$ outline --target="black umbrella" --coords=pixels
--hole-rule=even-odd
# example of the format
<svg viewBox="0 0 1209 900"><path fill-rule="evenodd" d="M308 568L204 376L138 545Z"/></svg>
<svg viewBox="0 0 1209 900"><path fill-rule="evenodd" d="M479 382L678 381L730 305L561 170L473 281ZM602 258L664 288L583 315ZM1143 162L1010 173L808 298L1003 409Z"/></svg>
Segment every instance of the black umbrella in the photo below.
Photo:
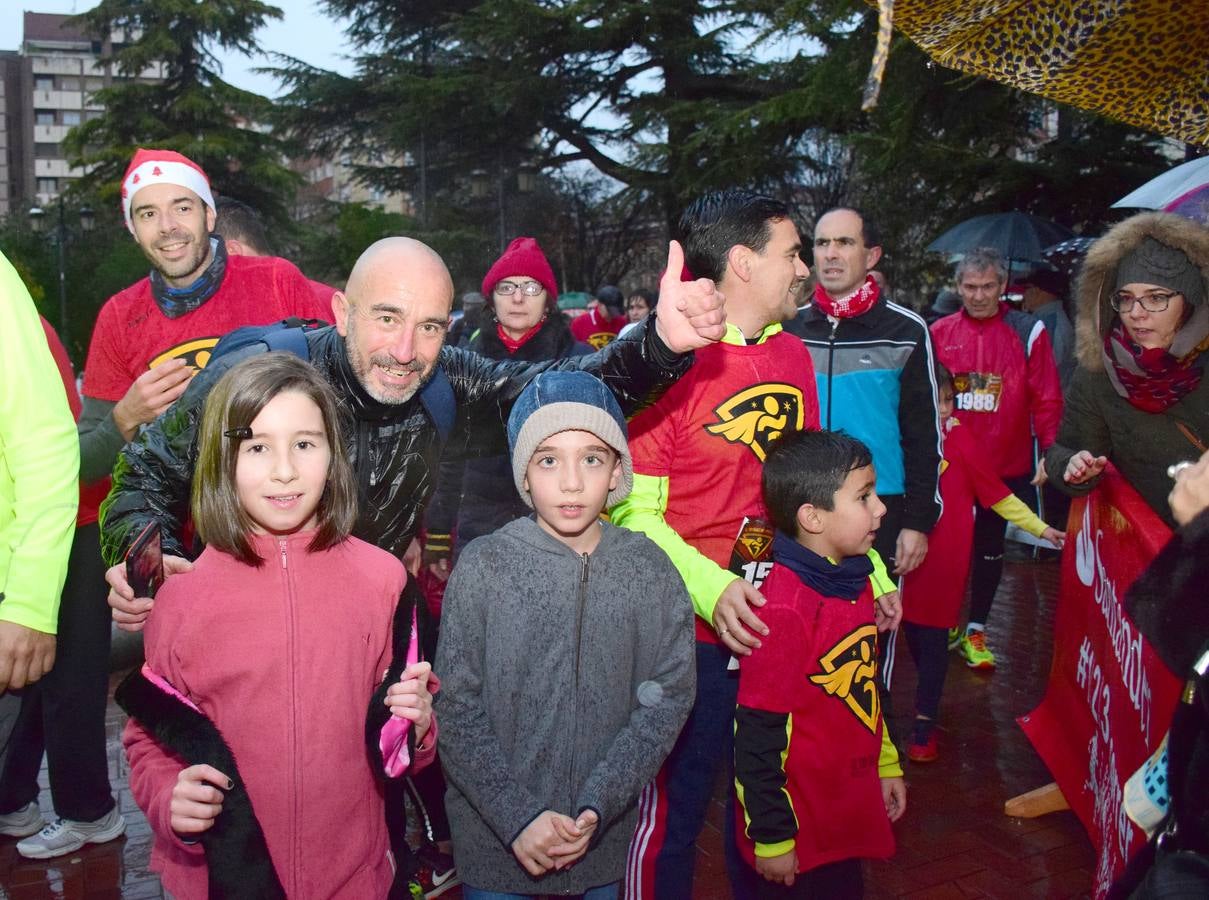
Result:
<svg viewBox="0 0 1209 900"><path fill-rule="evenodd" d="M1063 241L1047 248L1043 252L1043 256L1053 267L1073 280L1076 275L1089 248L1098 238L1094 237L1078 236Z"/></svg>
<svg viewBox="0 0 1209 900"><path fill-rule="evenodd" d="M980 247L995 248L1009 261L1041 262L1043 249L1074 236L1070 230L1060 225L1027 213L1009 212L977 216L952 227L927 246L926 250L950 254L963 254Z"/></svg>

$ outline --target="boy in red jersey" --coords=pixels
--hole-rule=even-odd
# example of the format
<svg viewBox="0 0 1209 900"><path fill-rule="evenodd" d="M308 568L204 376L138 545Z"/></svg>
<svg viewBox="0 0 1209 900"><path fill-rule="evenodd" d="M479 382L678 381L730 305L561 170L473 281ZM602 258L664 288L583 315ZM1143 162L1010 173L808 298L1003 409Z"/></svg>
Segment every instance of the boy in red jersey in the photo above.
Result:
<svg viewBox="0 0 1209 900"><path fill-rule="evenodd" d="M892 856L895 846L890 824L905 812L906 792L897 752L884 728L877 688L877 637L869 551L886 508L876 494L876 476L870 451L863 443L841 432L817 431L786 434L771 449L763 471L763 495L775 528L773 566L761 588L767 602L759 612L769 631L760 650L742 661L735 721L735 777L741 812L736 818L740 853L765 882L749 870L747 891L763 897L858 898L863 894L861 858Z"/></svg>

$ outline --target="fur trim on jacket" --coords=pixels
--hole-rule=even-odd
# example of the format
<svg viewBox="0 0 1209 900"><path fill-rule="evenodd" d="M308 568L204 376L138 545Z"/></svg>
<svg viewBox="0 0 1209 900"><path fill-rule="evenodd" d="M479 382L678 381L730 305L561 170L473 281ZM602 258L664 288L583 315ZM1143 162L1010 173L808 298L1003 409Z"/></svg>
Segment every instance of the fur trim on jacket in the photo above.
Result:
<svg viewBox="0 0 1209 900"><path fill-rule="evenodd" d="M1200 270L1206 285L1206 297L1209 298L1209 229L1193 221L1174 214L1154 212L1136 215L1116 225L1092 245L1085 259L1076 285L1077 333L1076 352L1079 366L1094 372L1103 371L1103 342L1117 315L1108 303L1115 289L1117 265L1123 256L1136 247L1147 237L1152 237L1164 244L1181 249ZM1198 310L1199 314L1209 316L1209 301Z"/></svg>

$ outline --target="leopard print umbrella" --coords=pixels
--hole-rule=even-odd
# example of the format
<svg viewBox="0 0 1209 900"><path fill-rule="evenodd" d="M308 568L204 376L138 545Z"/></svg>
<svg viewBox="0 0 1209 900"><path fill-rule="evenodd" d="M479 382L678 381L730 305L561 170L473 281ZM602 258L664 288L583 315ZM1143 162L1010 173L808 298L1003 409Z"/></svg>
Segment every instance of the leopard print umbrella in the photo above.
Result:
<svg viewBox="0 0 1209 900"><path fill-rule="evenodd" d="M1209 145L1209 2L1199 0L969 0L867 0L880 8L882 20L892 14L893 24L942 65L1001 82L1194 144Z"/></svg>

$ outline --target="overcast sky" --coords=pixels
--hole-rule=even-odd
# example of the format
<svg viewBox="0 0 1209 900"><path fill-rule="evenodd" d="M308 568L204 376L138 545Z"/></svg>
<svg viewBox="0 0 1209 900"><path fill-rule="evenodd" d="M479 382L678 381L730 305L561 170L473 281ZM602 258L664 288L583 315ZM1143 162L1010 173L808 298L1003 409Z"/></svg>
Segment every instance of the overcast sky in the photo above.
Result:
<svg viewBox="0 0 1209 900"><path fill-rule="evenodd" d="M347 49L344 43L343 31L338 24L320 13L317 0L269 0L283 12L283 19L269 24L256 36L263 50L283 52L325 68L351 71L351 66L340 57ZM0 0L0 50L19 49L22 33L23 11L66 14L83 12L97 5L96 0ZM251 68L269 63L265 58L253 59L238 55L220 55L224 66L224 78L237 86L271 96L279 92L276 83L271 77L251 73Z"/></svg>

